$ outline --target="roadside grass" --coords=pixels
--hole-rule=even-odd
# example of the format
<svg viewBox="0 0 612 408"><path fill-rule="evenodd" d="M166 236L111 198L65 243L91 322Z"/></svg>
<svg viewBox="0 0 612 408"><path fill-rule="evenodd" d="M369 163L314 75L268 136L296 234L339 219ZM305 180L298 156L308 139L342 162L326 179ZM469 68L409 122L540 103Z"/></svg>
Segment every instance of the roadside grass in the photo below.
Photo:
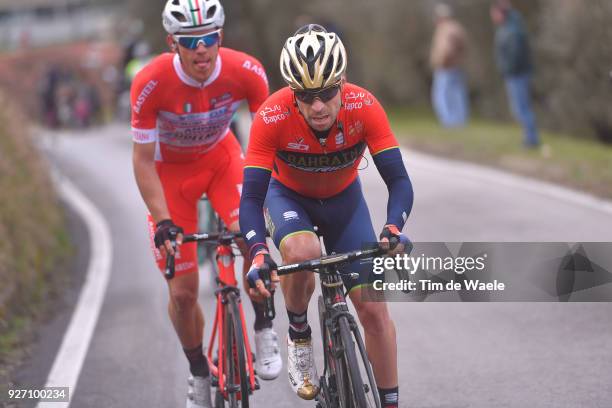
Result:
<svg viewBox="0 0 612 408"><path fill-rule="evenodd" d="M53 312L52 304L69 278L59 266L64 264L72 251L64 214L51 182L49 170L31 142L27 128L23 124L28 122L4 96L0 94L0 103L4 107L0 114L0 237L0 287L0 395L4 396L10 380L11 372L25 356L36 326L44 316Z"/></svg>
<svg viewBox="0 0 612 408"><path fill-rule="evenodd" d="M473 117L467 126L457 129L447 129L440 126L432 113L428 111L402 108L395 108L388 111L390 121L394 131L401 143L425 152L443 156L487 165L543 180L561 184L606 198L612 198L612 147L591 139L580 139L567 135L545 131L541 132L542 146L538 149L526 149L522 147L522 130L517 124L495 122Z"/></svg>

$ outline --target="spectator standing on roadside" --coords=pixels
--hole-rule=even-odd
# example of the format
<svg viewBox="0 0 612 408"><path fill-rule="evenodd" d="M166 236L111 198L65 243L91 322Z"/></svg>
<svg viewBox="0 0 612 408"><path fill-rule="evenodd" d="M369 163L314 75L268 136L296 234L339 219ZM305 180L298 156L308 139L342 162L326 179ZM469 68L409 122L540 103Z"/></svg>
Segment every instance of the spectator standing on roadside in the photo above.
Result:
<svg viewBox="0 0 612 408"><path fill-rule="evenodd" d="M432 42L430 61L434 74L432 90L432 100L434 109L441 124L446 127L455 127L462 126L466 123L469 112L469 107L464 74L462 68L462 64L466 50L466 34L464 28L453 16L452 8L444 3L438 3L434 9L434 17L436 26Z"/></svg>
<svg viewBox="0 0 612 408"><path fill-rule="evenodd" d="M496 26L495 39L495 55L497 66L504 78L509 101L513 114L520 123L523 129L524 137L523 143L525 147L530 148L539 146L539 137L535 115L532 109L531 100L530 83L533 69L528 41L528 37L523 20L519 12L513 8L509 0L495 0L490 9L491 19Z"/></svg>
<svg viewBox="0 0 612 408"><path fill-rule="evenodd" d="M60 68L56 66L50 66L43 75L43 78L39 85L39 93L41 108L43 115L43 123L52 128L57 128L59 124L57 104L56 100L57 96L57 90L60 84L62 74Z"/></svg>

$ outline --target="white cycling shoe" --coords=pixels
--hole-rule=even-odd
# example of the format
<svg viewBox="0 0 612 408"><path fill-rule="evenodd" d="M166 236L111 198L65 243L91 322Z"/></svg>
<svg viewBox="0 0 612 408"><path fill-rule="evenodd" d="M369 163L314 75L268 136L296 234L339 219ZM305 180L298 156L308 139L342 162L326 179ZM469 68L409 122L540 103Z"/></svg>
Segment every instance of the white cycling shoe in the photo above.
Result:
<svg viewBox="0 0 612 408"><path fill-rule="evenodd" d="M293 389L300 398L307 400L313 400L319 391L319 379L314 360L312 339L299 339L292 341L288 335L287 339L288 349L288 373L289 381Z"/></svg>
<svg viewBox="0 0 612 408"><path fill-rule="evenodd" d="M258 377L264 380L272 380L278 377L282 369L282 361L278 344L278 337L276 332L271 328L265 328L259 331L255 331L255 340L256 356L255 367Z"/></svg>
<svg viewBox="0 0 612 408"><path fill-rule="evenodd" d="M188 379L189 389L186 404L186 408L212 408L211 389L211 376L203 377L194 376L190 375Z"/></svg>

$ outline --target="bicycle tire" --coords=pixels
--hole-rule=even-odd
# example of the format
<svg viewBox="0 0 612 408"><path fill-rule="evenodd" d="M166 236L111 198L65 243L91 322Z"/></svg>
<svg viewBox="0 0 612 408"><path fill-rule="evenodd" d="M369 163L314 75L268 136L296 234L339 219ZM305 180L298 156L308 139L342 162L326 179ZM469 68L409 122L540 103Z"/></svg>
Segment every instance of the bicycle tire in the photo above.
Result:
<svg viewBox="0 0 612 408"><path fill-rule="evenodd" d="M234 293L230 292L227 297L228 302L226 306L226 317L225 321L226 333L231 334L225 338L225 360L228 374L225 381L231 381L232 386L232 390L228 389L228 402L230 408L249 408L249 397L250 385L246 370L246 354L237 296ZM240 399L237 392L233 390L234 385L239 385Z"/></svg>
<svg viewBox="0 0 612 408"><path fill-rule="evenodd" d="M369 408L358 362L355 350L356 345L353 339L353 334L348 319L344 316L338 317L339 339L343 348L341 370L345 370L347 382L345 379L342 384L338 387L340 391L342 385L344 386L343 389L348 391L348 399L353 401L347 406L358 408Z"/></svg>
<svg viewBox="0 0 612 408"><path fill-rule="evenodd" d="M324 355L324 359L326 366L326 375L321 376L320 381L320 386L319 395L317 396L318 402L317 407L324 408L329 408L332 397L329 392L328 380L329 372L333 368L329 367L329 361L333 358L328 351L327 331L325 322L326 318L326 312L324 300L322 295L319 295L318 300L318 310L322 341ZM337 405L337 400L333 402Z"/></svg>
<svg viewBox="0 0 612 408"><path fill-rule="evenodd" d="M376 381L374 377L373 370L369 360L364 342L360 332L358 329L353 329L353 334L356 341L359 352L361 358L361 362L365 371L365 377L368 381L369 391L372 394L369 400L366 394L366 399L368 399L368 407L377 408L382 408L382 403L379 396ZM367 389L366 392L367 395Z"/></svg>

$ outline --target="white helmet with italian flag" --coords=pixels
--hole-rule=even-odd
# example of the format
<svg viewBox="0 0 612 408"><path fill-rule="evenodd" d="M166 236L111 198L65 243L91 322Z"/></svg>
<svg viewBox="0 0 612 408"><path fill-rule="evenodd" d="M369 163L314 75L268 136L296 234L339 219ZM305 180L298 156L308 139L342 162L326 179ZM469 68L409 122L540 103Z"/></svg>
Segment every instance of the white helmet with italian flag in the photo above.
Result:
<svg viewBox="0 0 612 408"><path fill-rule="evenodd" d="M170 34L188 33L204 29L213 28L222 28L225 20L224 10L219 0L168 0L162 14L162 20L165 30Z"/></svg>

